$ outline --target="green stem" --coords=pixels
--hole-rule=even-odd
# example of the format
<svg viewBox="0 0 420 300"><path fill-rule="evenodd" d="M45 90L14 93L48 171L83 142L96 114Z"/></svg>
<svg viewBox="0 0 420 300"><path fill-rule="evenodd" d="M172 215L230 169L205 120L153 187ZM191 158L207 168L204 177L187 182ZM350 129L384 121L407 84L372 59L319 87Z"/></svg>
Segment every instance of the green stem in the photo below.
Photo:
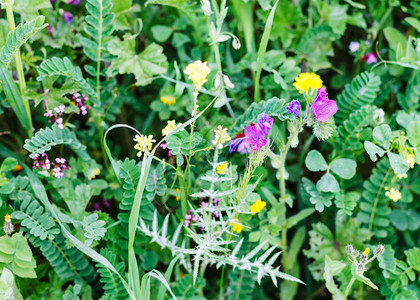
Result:
<svg viewBox="0 0 420 300"><path fill-rule="evenodd" d="M22 61L20 51L21 50L17 49L15 55L16 68L18 79L23 104L25 108L29 122L32 128L33 126L30 108L29 103L26 99L25 96L25 92L26 86L24 74ZM6 7L9 30L10 31L14 30L16 27L13 14L13 10L11 0L6 0ZM32 135L32 131L28 129L28 133L31 137Z"/></svg>
<svg viewBox="0 0 420 300"><path fill-rule="evenodd" d="M222 300L223 300L224 296L223 298L223 294L224 278L226 265L223 265L222 269L221 280L220 278L219 289L219 299Z"/></svg>
<svg viewBox="0 0 420 300"><path fill-rule="evenodd" d="M353 286L354 283L356 279L353 275L345 291L344 295L344 299L347 299L348 296L352 286Z"/></svg>
<svg viewBox="0 0 420 300"><path fill-rule="evenodd" d="M380 197L380 195L385 184L388 176L390 173L391 168L389 168L386 174L376 195L373 205L368 228L371 233L372 230L374 217L376 212L376 208Z"/></svg>
<svg viewBox="0 0 420 300"><path fill-rule="evenodd" d="M100 83L101 63L101 56L102 40L102 36L103 16L103 10L102 1L98 1L99 5L99 31L98 29L99 34L98 39L97 56L96 77L96 85L97 99L99 103L101 98L100 93Z"/></svg>

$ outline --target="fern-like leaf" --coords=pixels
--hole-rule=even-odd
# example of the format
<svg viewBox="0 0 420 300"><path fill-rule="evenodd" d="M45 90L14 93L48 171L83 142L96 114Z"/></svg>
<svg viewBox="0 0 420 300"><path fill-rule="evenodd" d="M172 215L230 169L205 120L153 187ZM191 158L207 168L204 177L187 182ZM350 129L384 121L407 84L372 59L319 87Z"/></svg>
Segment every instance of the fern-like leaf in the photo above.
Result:
<svg viewBox="0 0 420 300"><path fill-rule="evenodd" d="M112 299L116 300L123 299L128 299L128 295L119 277L101 264L97 263L96 265L98 273L100 274L100 282L104 284L103 288L104 292L104 296L107 295L112 296ZM103 248L100 252L101 255L108 259L111 264L115 266L116 270L123 276L125 268L124 262L117 263L117 258L115 254L111 251L107 249Z"/></svg>
<svg viewBox="0 0 420 300"><path fill-rule="evenodd" d="M92 160L86 150L86 146L80 143L76 137L75 133L69 130L68 128L60 129L55 125L53 125L52 128L47 128L39 130L31 139L26 139L25 141L24 148L31 153L30 156L32 158L37 154L42 154L50 150L54 146L63 144L69 147L80 157L85 160Z"/></svg>
<svg viewBox="0 0 420 300"><path fill-rule="evenodd" d="M385 187L390 185L394 173L387 158L383 158L377 165L369 179L363 183L364 190L362 196L362 200L360 204L360 211L356 217L363 223L366 224L371 232L375 234L375 237L380 239L388 237L390 226L390 216L391 210L388 206L388 202L389 198L385 196Z"/></svg>
<svg viewBox="0 0 420 300"><path fill-rule="evenodd" d="M30 21L23 24L19 24L16 28L8 33L5 44L0 51L0 62L7 66L12 59L15 53L26 41L49 24L44 24L45 16L38 16L38 17Z"/></svg>
<svg viewBox="0 0 420 300"><path fill-rule="evenodd" d="M39 74L37 80L40 81L46 78L53 76L64 76L69 78L78 84L81 90L82 90L88 95L95 99L95 92L88 82L84 79L80 68L73 66L70 60L66 57L63 59L56 57L51 58L53 59L49 59L40 64L37 69Z"/></svg>
<svg viewBox="0 0 420 300"><path fill-rule="evenodd" d="M374 101L379 90L381 82L379 76L373 73L366 71L353 79L350 83L346 85L344 91L338 96L337 101L338 110L335 116L337 123L343 123L348 117L351 113L368 104L372 104Z"/></svg>
<svg viewBox="0 0 420 300"><path fill-rule="evenodd" d="M25 200L21 203L20 210L13 212L12 217L13 218L21 221L21 226L25 227L29 232L30 234L43 240L48 239L53 240L60 231L55 222L51 216L48 212L44 212L44 208L39 204L39 202L32 197L26 194Z"/></svg>

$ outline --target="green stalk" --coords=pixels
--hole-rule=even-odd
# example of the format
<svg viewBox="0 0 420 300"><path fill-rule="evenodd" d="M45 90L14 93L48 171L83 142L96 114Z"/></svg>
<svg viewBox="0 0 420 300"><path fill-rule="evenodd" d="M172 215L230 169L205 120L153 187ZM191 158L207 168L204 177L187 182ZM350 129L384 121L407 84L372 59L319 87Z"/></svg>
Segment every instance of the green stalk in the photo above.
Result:
<svg viewBox="0 0 420 300"><path fill-rule="evenodd" d="M15 58L16 68L18 79L21 95L23 104L25 108L30 125L31 128L33 128L31 113L29 103L25 98L25 92L26 86L24 74L22 61L20 51L21 50L17 49L15 54ZM16 27L13 14L13 10L11 0L6 0L6 7L9 30L10 31L14 30ZM32 137L32 130L28 130L28 134Z"/></svg>
<svg viewBox="0 0 420 300"><path fill-rule="evenodd" d="M354 276L353 275L346 289L343 297L345 298L343 299L347 299L349 293L351 288L353 285L355 281L356 280Z"/></svg>

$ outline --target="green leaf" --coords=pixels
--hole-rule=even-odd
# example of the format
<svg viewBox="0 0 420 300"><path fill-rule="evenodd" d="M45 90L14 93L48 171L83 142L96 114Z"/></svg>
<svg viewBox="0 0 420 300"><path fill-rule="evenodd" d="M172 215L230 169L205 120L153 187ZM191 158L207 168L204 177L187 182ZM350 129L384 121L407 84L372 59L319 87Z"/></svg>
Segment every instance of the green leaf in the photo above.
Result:
<svg viewBox="0 0 420 300"><path fill-rule="evenodd" d="M331 163L330 168L334 173L345 179L350 179L355 175L356 171L357 164L354 160L350 159L342 158L344 159L339 159L335 160Z"/></svg>
<svg viewBox="0 0 420 300"><path fill-rule="evenodd" d="M52 6L50 0L17 0L14 5L13 7L13 11L24 15L26 19L28 17L30 18L38 15L38 11L42 9L48 9L52 8Z"/></svg>
<svg viewBox="0 0 420 300"><path fill-rule="evenodd" d="M388 124L382 124L382 125L375 127L372 134L374 140L380 145L386 149L388 149L390 146L392 135L392 131Z"/></svg>
<svg viewBox="0 0 420 300"><path fill-rule="evenodd" d="M330 192L334 193L339 192L340 188L338 183L334 176L328 173L325 173L317 183L316 186L317 189L322 192Z"/></svg>
<svg viewBox="0 0 420 300"><path fill-rule="evenodd" d="M17 164L17 160L15 158L11 157L6 157L8 158L4 159L2 163L0 168L0 172L4 172L13 170L14 168Z"/></svg>
<svg viewBox="0 0 420 300"><path fill-rule="evenodd" d="M354 209L357 205L361 197L360 193L356 192L352 191L354 192L349 192L345 194L341 192L335 194L335 205L345 213L350 216L351 216Z"/></svg>
<svg viewBox="0 0 420 300"><path fill-rule="evenodd" d="M135 40L122 41L117 38L115 38L109 42L108 49L110 53L118 57L112 61L111 65L107 71L107 75L111 75L113 71L117 71L120 74L134 74L137 86L142 86L150 84L155 77L164 73L167 71L168 65L167 59L163 52L163 48L159 45L153 43L140 53L136 55L135 48Z"/></svg>
<svg viewBox="0 0 420 300"><path fill-rule="evenodd" d="M313 183L308 179L304 177L302 180L306 192L310 194L310 202L315 205L316 210L320 211L321 213L324 209L324 207L328 207L332 205L331 199L332 201L333 196L332 194L328 194L320 193Z"/></svg>
<svg viewBox="0 0 420 300"><path fill-rule="evenodd" d="M420 248L415 247L408 250L404 251L404 255L405 254L407 258L407 262L414 270L419 271L420 271Z"/></svg>
<svg viewBox="0 0 420 300"><path fill-rule="evenodd" d="M414 147L418 147L420 144L420 121L418 120L414 120L410 122L407 127L407 136L410 142Z"/></svg>
<svg viewBox="0 0 420 300"><path fill-rule="evenodd" d="M324 171L328 169L328 167L327 163L320 152L316 150L311 150L307 155L305 159L305 164L307 168L311 171L315 172L320 171Z"/></svg>
<svg viewBox="0 0 420 300"><path fill-rule="evenodd" d="M357 280L362 282L369 286L370 287L376 290L378 290L378 287L368 278L363 275L364 274L359 274L356 269L356 267L353 263L351 266L351 270L352 274Z"/></svg>
<svg viewBox="0 0 420 300"><path fill-rule="evenodd" d="M293 227L294 226L298 223L314 213L315 210L312 208L307 208L300 211L300 212L286 219L285 227L288 229Z"/></svg>
<svg viewBox="0 0 420 300"><path fill-rule="evenodd" d="M412 17L408 17L404 19L404 22L406 22L414 28L420 33L420 21L416 18Z"/></svg>
<svg viewBox="0 0 420 300"><path fill-rule="evenodd" d="M151 31L155 40L161 43L162 43L168 40L173 31L171 27L162 25L155 25L151 27Z"/></svg>
<svg viewBox="0 0 420 300"><path fill-rule="evenodd" d="M413 231L417 230L420 226L420 214L412 210L393 209L390 215L391 224L392 223L398 230L403 231L408 230Z"/></svg>
<svg viewBox="0 0 420 300"><path fill-rule="evenodd" d="M401 155L390 152L388 152L388 157L392 168L395 172L400 174L404 174L409 170L409 166L407 161Z"/></svg>
<svg viewBox="0 0 420 300"><path fill-rule="evenodd" d="M341 292L335 283L333 276L339 275L346 266L346 264L342 262L337 260L332 260L327 254L325 257L324 263L325 262L324 272L323 276L326 282L326 286L328 290L332 294L334 299L336 298L339 299L343 299L343 296Z"/></svg>
<svg viewBox="0 0 420 300"><path fill-rule="evenodd" d="M377 154L380 158L381 157L385 154L385 151L381 148L369 141L365 141L364 144L365 149L369 155L370 158L374 163L377 159Z"/></svg>

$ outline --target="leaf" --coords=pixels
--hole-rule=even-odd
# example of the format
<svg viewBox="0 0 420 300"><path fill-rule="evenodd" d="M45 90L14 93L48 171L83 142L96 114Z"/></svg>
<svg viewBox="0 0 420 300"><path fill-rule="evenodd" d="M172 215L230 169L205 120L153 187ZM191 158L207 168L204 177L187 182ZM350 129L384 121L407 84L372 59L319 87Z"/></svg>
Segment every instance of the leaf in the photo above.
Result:
<svg viewBox="0 0 420 300"><path fill-rule="evenodd" d="M355 174L357 165L355 161L351 159L343 158L342 159L338 159L333 161L330 166L330 169L336 174L345 179L351 179Z"/></svg>
<svg viewBox="0 0 420 300"><path fill-rule="evenodd" d="M410 122L407 127L407 136L410 142L414 147L418 147L420 144L420 121L418 120L414 120Z"/></svg>
<svg viewBox="0 0 420 300"><path fill-rule="evenodd" d="M3 161L0 168L0 173L3 172L5 172L13 170L17 164L17 160L15 158L11 157L8 157L3 160Z"/></svg>
<svg viewBox="0 0 420 300"><path fill-rule="evenodd" d="M381 157L385 154L385 151L381 148L369 141L365 141L364 144L365 149L369 155L370 158L374 163L377 159L377 154L380 158Z"/></svg>
<svg viewBox="0 0 420 300"><path fill-rule="evenodd" d="M356 192L352 191L354 192L349 192L345 194L341 192L335 194L335 205L345 213L350 216L351 216L354 209L357 205L361 197L360 193Z"/></svg>
<svg viewBox="0 0 420 300"><path fill-rule="evenodd" d="M315 210L312 208L307 208L300 211L300 212L286 219L285 227L288 229L291 228L309 216L313 214Z"/></svg>
<svg viewBox="0 0 420 300"><path fill-rule="evenodd" d="M404 255L405 254L407 258L407 262L414 270L419 271L420 271L420 248L415 247L408 250L404 251Z"/></svg>
<svg viewBox="0 0 420 300"><path fill-rule="evenodd" d="M388 157L392 168L395 172L400 174L404 174L409 170L409 166L407 161L401 155L390 152L388 152Z"/></svg>
<svg viewBox="0 0 420 300"><path fill-rule="evenodd" d="M315 205L316 210L320 211L321 213L324 209L324 207L328 207L332 205L331 199L332 201L333 195L331 194L321 194L312 182L308 179L304 177L302 180L306 192L310 194L310 202Z"/></svg>
<svg viewBox="0 0 420 300"><path fill-rule="evenodd" d="M151 27L151 31L155 40L161 43L162 43L168 40L173 31L171 27L162 25L155 25Z"/></svg>
<svg viewBox="0 0 420 300"><path fill-rule="evenodd" d="M334 176L328 173L325 173L317 183L316 186L317 189L322 192L331 192L336 193L334 192L339 192L340 188L338 183Z"/></svg>
<svg viewBox="0 0 420 300"><path fill-rule="evenodd" d="M26 17L30 17L36 16L38 15L38 11L42 9L48 9L52 8L51 1L49 0L16 0L14 6L13 5L13 10L18 13L22 14Z"/></svg>
<svg viewBox="0 0 420 300"><path fill-rule="evenodd" d="M343 296L341 292L335 283L333 276L339 275L342 270L343 270L346 265L346 264L342 262L337 260L332 260L327 254L325 257L325 263L324 272L323 276L326 282L326 286L328 290L332 294L334 299L343 299Z"/></svg>
<svg viewBox="0 0 420 300"><path fill-rule="evenodd" d="M403 231L408 230L413 231L417 230L420 226L420 214L412 210L393 209L390 215L391 224L392 223L398 230Z"/></svg>
<svg viewBox="0 0 420 300"><path fill-rule="evenodd" d="M420 21L416 18L412 17L408 17L404 19L404 22L406 22L414 28L420 33Z"/></svg>
<svg viewBox="0 0 420 300"><path fill-rule="evenodd" d="M386 124L382 124L382 125L375 127L372 133L373 139L380 145L386 149L388 149L390 146L392 136L392 132L390 127Z"/></svg>
<svg viewBox="0 0 420 300"><path fill-rule="evenodd" d="M137 86L144 86L150 84L156 75L161 75L167 71L168 64L166 56L163 53L163 49L161 46L154 43L150 44L145 50L138 54L135 53L135 43L133 39L126 41L121 41L117 38L115 38L109 42L108 49L110 53L118 57L112 61L111 65L107 71L107 75L111 75L115 70L120 74L134 74Z"/></svg>
<svg viewBox="0 0 420 300"><path fill-rule="evenodd" d="M328 167L327 163L320 152L316 150L311 150L308 154L305 159L305 164L307 168L311 171L315 172L320 171L324 171L328 169Z"/></svg>

